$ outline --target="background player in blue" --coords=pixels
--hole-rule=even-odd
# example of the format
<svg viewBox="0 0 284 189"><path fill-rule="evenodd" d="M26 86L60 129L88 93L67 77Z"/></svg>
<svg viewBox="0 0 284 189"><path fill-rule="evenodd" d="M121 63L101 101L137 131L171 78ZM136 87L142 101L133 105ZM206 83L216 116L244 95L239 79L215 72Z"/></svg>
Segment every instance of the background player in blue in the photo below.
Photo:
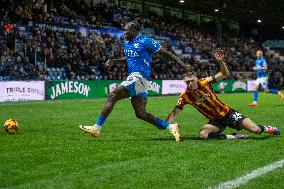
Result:
<svg viewBox="0 0 284 189"><path fill-rule="evenodd" d="M257 77L256 84L254 87L253 98L253 102L248 105L253 107L257 106L258 96L258 91L260 84L266 94L267 93L278 94L283 101L284 97L282 93L283 92L273 89L269 89L268 86L268 80L267 65L266 61L261 50L257 50L256 53L257 58L255 62L255 67L252 69L255 70L257 73Z"/></svg>
<svg viewBox="0 0 284 189"><path fill-rule="evenodd" d="M80 129L90 134L94 137L99 137L101 128L109 114L110 114L116 102L119 100L131 97L131 102L133 107L135 111L136 117L156 126L161 129L169 129L171 133L175 136L176 141L179 142L180 140L180 132L179 125L176 123L170 124L162 119L158 118L151 114L146 111L147 95L147 90L149 83L151 72L152 56L158 52L166 56L170 57L178 63L184 68L188 70L189 68L177 57L172 53L166 50L157 42L151 38L147 37L140 33L140 25L136 22L128 22L124 28L124 35L126 40L124 46L124 51L125 57L118 59L114 59L106 61L106 66L110 67L111 66L116 63L123 63L127 62L128 68L128 76L126 80L121 83L108 97L104 107L101 113L94 126L87 126L79 125Z"/></svg>

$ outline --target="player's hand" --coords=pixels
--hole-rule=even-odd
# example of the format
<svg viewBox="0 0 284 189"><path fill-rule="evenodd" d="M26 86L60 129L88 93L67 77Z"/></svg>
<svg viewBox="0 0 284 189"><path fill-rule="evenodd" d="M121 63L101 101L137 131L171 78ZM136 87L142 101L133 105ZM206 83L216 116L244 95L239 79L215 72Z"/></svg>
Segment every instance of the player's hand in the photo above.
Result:
<svg viewBox="0 0 284 189"><path fill-rule="evenodd" d="M186 72L188 72L192 71L191 65L185 65L184 68Z"/></svg>
<svg viewBox="0 0 284 189"><path fill-rule="evenodd" d="M224 62L224 51L222 49L218 48L214 55L217 61L220 62Z"/></svg>
<svg viewBox="0 0 284 189"><path fill-rule="evenodd" d="M259 67L256 66L252 68L254 71L259 70Z"/></svg>
<svg viewBox="0 0 284 189"><path fill-rule="evenodd" d="M109 59L105 64L106 67L111 67L114 63L115 62L111 59Z"/></svg>

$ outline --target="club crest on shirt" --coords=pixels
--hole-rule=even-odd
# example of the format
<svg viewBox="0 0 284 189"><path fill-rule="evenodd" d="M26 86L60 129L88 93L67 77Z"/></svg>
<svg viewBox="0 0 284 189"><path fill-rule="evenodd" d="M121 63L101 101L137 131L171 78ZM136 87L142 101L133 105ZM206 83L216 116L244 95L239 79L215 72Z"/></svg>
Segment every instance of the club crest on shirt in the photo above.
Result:
<svg viewBox="0 0 284 189"><path fill-rule="evenodd" d="M138 48L139 47L139 43L134 43L134 48Z"/></svg>

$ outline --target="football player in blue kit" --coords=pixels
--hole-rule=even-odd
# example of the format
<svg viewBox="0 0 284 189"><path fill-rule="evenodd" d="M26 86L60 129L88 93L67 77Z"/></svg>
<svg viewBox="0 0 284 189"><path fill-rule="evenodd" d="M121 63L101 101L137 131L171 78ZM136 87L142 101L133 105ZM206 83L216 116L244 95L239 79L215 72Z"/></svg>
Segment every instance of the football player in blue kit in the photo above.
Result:
<svg viewBox="0 0 284 189"><path fill-rule="evenodd" d="M156 126L158 129L168 129L174 136L176 141L180 143L180 129L177 123L170 124L166 121L159 118L146 111L147 97L147 91L151 74L151 70L152 58L155 53L160 53L164 56L169 57L182 66L185 70L189 70L189 66L185 65L181 60L172 53L163 48L160 44L151 38L140 33L140 26L135 20L126 24L124 28L124 35L125 39L124 48L124 53L125 57L118 59L113 59L109 60L104 64L108 67L110 67L114 64L121 63L127 63L128 69L128 78L123 82L109 94L104 107L94 126L89 126L79 125L80 129L96 138L100 136L100 131L106 119L109 115L118 100L119 100L131 97L131 102L135 112L136 117Z"/></svg>
<svg viewBox="0 0 284 189"><path fill-rule="evenodd" d="M267 93L278 94L281 100L282 99L283 101L284 97L282 93L283 92L273 89L269 89L268 86L268 81L267 64L265 58L263 57L263 53L261 50L257 50L256 53L257 58L255 62L255 67L252 69L255 70L257 73L257 78L256 83L254 87L253 95L253 99L254 101L248 105L253 107L257 106L258 96L258 91L260 84L266 94Z"/></svg>

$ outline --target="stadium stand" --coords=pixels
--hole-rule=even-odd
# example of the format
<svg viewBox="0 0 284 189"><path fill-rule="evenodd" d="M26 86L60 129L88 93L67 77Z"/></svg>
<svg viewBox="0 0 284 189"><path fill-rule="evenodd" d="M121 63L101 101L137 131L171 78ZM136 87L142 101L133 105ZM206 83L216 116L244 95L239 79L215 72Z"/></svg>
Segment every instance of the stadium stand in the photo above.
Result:
<svg viewBox="0 0 284 189"><path fill-rule="evenodd" d="M159 16L152 12L148 12L144 16L138 12L113 5L109 6L103 3L98 3L91 9L85 4L78 6L76 2L65 4L61 1L50 1L50 5L44 4L40 1L33 2L27 1L22 1L15 3L9 3L9 1L1 1L0 15L4 15L0 19L0 37L0 81L17 80L80 80L125 79L127 69L125 65L116 65L110 70L106 70L103 64L109 58L115 58L123 56L123 40L121 36L94 30L88 32L73 30L74 27L95 27L101 29L121 29L123 24L133 19L137 20L142 24L143 32L152 36L159 41L166 41L170 44L172 49L184 62L193 66L200 78L216 72L217 68L214 62L213 52L217 45L216 38L210 28L199 28L174 17L167 17ZM229 80L238 77L251 77L252 68L254 64L255 52L260 45L257 41L240 36L224 33L221 43L227 57L226 61L231 73ZM181 79L183 71L180 66L168 61L156 56L152 68L152 76L156 79ZM277 88L283 86L284 65L283 60L271 53L263 46L273 80ZM65 29L56 28L59 23Z"/></svg>

